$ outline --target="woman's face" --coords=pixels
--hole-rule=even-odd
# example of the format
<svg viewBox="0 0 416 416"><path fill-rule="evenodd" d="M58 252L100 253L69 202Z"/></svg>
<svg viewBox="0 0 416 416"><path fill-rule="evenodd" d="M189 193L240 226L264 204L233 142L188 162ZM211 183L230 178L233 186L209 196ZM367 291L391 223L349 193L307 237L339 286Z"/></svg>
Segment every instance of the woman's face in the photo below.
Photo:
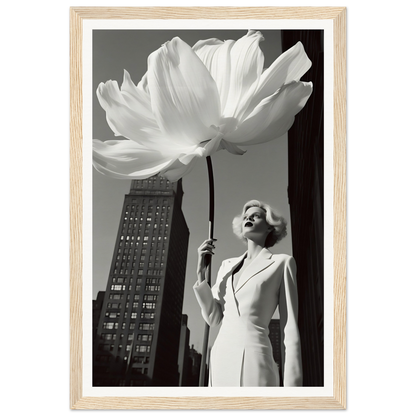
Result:
<svg viewBox="0 0 416 416"><path fill-rule="evenodd" d="M270 231L270 227L266 220L266 214L264 210L258 207L250 207L245 213L243 217L242 229L243 235L246 239L256 240L261 239L266 237Z"/></svg>

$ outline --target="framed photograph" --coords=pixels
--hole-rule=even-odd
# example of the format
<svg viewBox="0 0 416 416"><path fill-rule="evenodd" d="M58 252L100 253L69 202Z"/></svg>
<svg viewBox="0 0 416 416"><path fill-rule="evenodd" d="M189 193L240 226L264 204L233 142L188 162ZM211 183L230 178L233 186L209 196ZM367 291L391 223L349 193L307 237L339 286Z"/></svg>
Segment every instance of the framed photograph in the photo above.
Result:
<svg viewBox="0 0 416 416"><path fill-rule="evenodd" d="M346 409L346 9L341 7L179 8L103 8L75 7L70 9L70 39L71 283L71 409Z"/></svg>

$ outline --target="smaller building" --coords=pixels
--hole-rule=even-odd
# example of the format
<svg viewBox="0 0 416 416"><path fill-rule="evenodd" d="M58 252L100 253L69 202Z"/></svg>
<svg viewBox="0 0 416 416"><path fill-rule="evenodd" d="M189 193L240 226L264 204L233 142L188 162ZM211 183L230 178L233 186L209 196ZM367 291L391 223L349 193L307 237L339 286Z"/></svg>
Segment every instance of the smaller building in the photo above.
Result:
<svg viewBox="0 0 416 416"><path fill-rule="evenodd" d="M179 386L186 386L187 384L189 364L190 362L190 347L189 349L190 331L187 326L188 320L188 315L182 315L181 330L179 348L178 360L179 382Z"/></svg>
<svg viewBox="0 0 416 416"><path fill-rule="evenodd" d="M271 319L269 326L269 336L273 350L273 357L278 366L279 370L280 381L280 385L283 386L282 368L281 351L281 342L280 323L280 319Z"/></svg>

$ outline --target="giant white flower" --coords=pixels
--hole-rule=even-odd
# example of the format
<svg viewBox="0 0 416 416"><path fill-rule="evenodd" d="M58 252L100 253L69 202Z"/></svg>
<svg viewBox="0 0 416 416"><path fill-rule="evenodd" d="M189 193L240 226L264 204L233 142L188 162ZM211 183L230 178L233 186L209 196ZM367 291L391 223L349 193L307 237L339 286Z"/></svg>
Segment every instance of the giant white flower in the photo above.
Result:
<svg viewBox="0 0 416 416"><path fill-rule="evenodd" d="M244 154L238 145L247 146L266 142L282 136L293 124L295 115L303 108L312 92L312 83L299 81L312 64L300 42L278 57L270 67L263 70L264 57L258 43L264 38L259 31L250 31L237 41L212 39L197 42L193 48L176 36L149 56L147 72L136 87L128 72L124 71L124 79L120 89L117 82L112 80L100 84L97 90L98 99L106 114L107 121L114 134L123 138L103 142L99 140L93 140L93 164L99 172L118 178L143 179L159 173L174 182L189 172L197 158L210 156L219 149L225 149L234 154Z"/></svg>

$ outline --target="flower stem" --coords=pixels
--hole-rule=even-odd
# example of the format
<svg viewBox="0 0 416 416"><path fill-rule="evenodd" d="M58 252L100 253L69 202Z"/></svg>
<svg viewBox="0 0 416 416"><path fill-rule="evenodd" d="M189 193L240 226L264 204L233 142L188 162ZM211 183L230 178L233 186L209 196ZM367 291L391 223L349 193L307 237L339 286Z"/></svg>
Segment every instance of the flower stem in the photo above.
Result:
<svg viewBox="0 0 416 416"><path fill-rule="evenodd" d="M214 223L214 210L215 206L214 193L214 185L213 170L212 165L211 158L212 157L208 156L206 158L207 162L209 181L209 238L213 239Z"/></svg>
<svg viewBox="0 0 416 416"><path fill-rule="evenodd" d="M213 240L214 228L214 210L215 206L214 202L214 184L213 171L211 157L206 156L208 172L209 184L209 238ZM205 368L209 336L209 330L210 328L208 324L205 324L203 344L199 380L199 386L205 386ZM205 279L209 286L211 286L211 264L212 256L205 256L206 260L206 272Z"/></svg>

